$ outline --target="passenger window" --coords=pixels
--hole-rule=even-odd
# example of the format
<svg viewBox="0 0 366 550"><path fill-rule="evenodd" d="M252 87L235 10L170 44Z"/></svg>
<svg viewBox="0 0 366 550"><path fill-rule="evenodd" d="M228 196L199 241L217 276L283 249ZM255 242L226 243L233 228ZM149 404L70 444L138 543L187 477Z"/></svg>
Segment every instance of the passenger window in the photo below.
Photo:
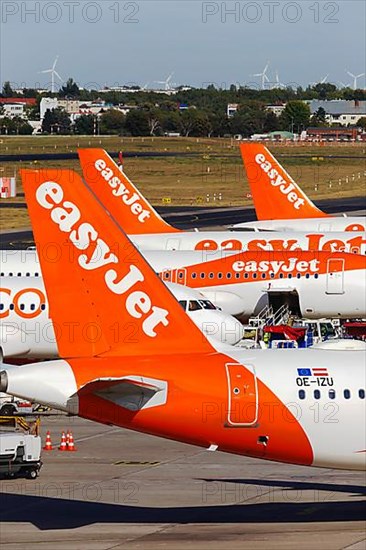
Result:
<svg viewBox="0 0 366 550"><path fill-rule="evenodd" d="M41 304L41 309L43 312L46 308L46 305L45 304Z"/></svg>
<svg viewBox="0 0 366 550"><path fill-rule="evenodd" d="M316 272L314 275L315 280L316 278L317 280L319 276Z"/></svg>
<svg viewBox="0 0 366 550"><path fill-rule="evenodd" d="M202 279L206 278L205 277L205 273L203 272L201 272L200 277Z"/></svg>
<svg viewBox="0 0 366 550"><path fill-rule="evenodd" d="M17 276L20 277L22 276L21 272L18 272Z"/></svg>
<svg viewBox="0 0 366 550"><path fill-rule="evenodd" d="M256 279L257 277L257 273L253 273L253 279Z"/></svg>
<svg viewBox="0 0 366 550"><path fill-rule="evenodd" d="M0 306L0 310L3 310L4 308L4 304L1 303Z"/></svg>
<svg viewBox="0 0 366 550"><path fill-rule="evenodd" d="M229 271L226 276L227 279L231 279L232 275Z"/></svg>
<svg viewBox="0 0 366 550"><path fill-rule="evenodd" d="M235 273L235 278L238 279L240 278L240 273Z"/></svg>
<svg viewBox="0 0 366 550"><path fill-rule="evenodd" d="M301 278L301 274L299 273L298 272L296 276L298 280L299 279Z"/></svg>
<svg viewBox="0 0 366 550"><path fill-rule="evenodd" d="M279 276L280 279L283 279L284 278L284 274L282 273L280 273Z"/></svg>
<svg viewBox="0 0 366 550"><path fill-rule="evenodd" d="M191 276L192 279L196 279L197 275L196 273L192 273Z"/></svg>
<svg viewBox="0 0 366 550"><path fill-rule="evenodd" d="M28 271L26 274L27 277L30 277L30 273Z"/></svg>
<svg viewBox="0 0 366 550"><path fill-rule="evenodd" d="M299 397L301 400L305 399L305 390L301 390L303 389L299 390Z"/></svg>
<svg viewBox="0 0 366 550"><path fill-rule="evenodd" d="M320 390L314 390L314 398L316 399L320 399L321 393L320 395Z"/></svg>
<svg viewBox="0 0 366 550"><path fill-rule="evenodd" d="M359 394L359 398L361 399L365 399L365 391L364 389L360 389L358 393Z"/></svg>
<svg viewBox="0 0 366 550"><path fill-rule="evenodd" d="M188 302L184 300L180 300L179 303L183 308L186 312L187 303ZM44 309L44 304L42 304L41 309Z"/></svg>
<svg viewBox="0 0 366 550"><path fill-rule="evenodd" d="M290 272L288 275L289 280L290 279L292 278L292 274Z"/></svg>
<svg viewBox="0 0 366 550"><path fill-rule="evenodd" d="M336 394L336 393L334 389L330 389L329 392L329 398L333 400L334 398L335 400Z"/></svg>
<svg viewBox="0 0 366 550"><path fill-rule="evenodd" d="M209 273L208 277L211 279L215 278L214 277L214 273L210 272L212 273Z"/></svg>
<svg viewBox="0 0 366 550"><path fill-rule="evenodd" d="M309 279L310 278L310 274L308 273L305 275L306 279Z"/></svg>
<svg viewBox="0 0 366 550"><path fill-rule="evenodd" d="M270 278L273 279L274 278L274 274L272 271L270 274Z"/></svg>
<svg viewBox="0 0 366 550"><path fill-rule="evenodd" d="M20 310L23 311L24 311L25 307L25 305L24 304L20 304Z"/></svg>
<svg viewBox="0 0 366 550"><path fill-rule="evenodd" d="M249 278L249 274L247 273L245 273L244 276L245 279L248 279Z"/></svg>
<svg viewBox="0 0 366 550"><path fill-rule="evenodd" d="M263 272L261 276L263 280L264 279L266 278L266 274L264 273Z"/></svg>
<svg viewBox="0 0 366 550"><path fill-rule="evenodd" d="M181 271L178 275L178 279L183 279L183 274Z"/></svg>
<svg viewBox="0 0 366 550"><path fill-rule="evenodd" d="M344 391L344 398L346 399L350 399L351 395L351 394L350 390L346 389Z"/></svg>
<svg viewBox="0 0 366 550"><path fill-rule="evenodd" d="M31 304L30 307L30 308L33 312L35 309L35 304Z"/></svg>
<svg viewBox="0 0 366 550"><path fill-rule="evenodd" d="M9 308L10 310L14 310L14 304L10 304Z"/></svg>
<svg viewBox="0 0 366 550"><path fill-rule="evenodd" d="M222 279L223 275L221 272L219 273L218 274L218 279Z"/></svg>
<svg viewBox="0 0 366 550"><path fill-rule="evenodd" d="M165 274L164 272L164 277L165 279L169 279L170 274L166 272Z"/></svg>

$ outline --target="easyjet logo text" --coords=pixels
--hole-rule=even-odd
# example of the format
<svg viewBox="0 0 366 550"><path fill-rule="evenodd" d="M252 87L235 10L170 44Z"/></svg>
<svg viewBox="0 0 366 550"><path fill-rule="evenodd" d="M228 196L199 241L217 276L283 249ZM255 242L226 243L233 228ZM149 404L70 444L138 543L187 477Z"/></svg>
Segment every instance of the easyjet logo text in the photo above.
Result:
<svg viewBox="0 0 366 550"><path fill-rule="evenodd" d="M299 260L295 257L289 259L286 261L243 261L235 261L232 266L234 272L260 272L264 273L268 272L272 272L276 275L281 272L286 273L301 273L310 272L314 273L319 271L320 260L312 259L311 261Z"/></svg>
<svg viewBox="0 0 366 550"><path fill-rule="evenodd" d="M135 192L131 195L130 191L123 183L119 177L115 175L112 169L107 166L106 162L102 159L95 160L95 168L112 189L112 194L117 197L121 197L122 202L129 207L132 214L137 217L139 222L144 223L150 216L150 212L142 207L141 202L141 198L139 194Z"/></svg>
<svg viewBox="0 0 366 550"><path fill-rule="evenodd" d="M36 192L36 199L40 206L51 211L50 216L53 222L58 225L60 231L68 233L70 241L78 251L83 251L77 258L78 263L81 268L88 271L104 268L113 264L120 270L126 270L126 262L122 268L116 255L112 253L107 243L101 238L92 224L81 221L81 213L78 207L70 201L64 200L64 193L60 185L55 182L49 181L40 185ZM122 276L114 269L110 268L104 272L104 281L107 288L117 296L125 296L125 309L132 318L141 320L143 332L150 337L155 337L157 334L155 330L160 323L166 327L169 323L167 319L169 312L165 309L153 305L150 297L145 291L135 289L139 283L143 283L145 279L143 274L137 266L129 264L128 272ZM86 254L89 249L89 256Z"/></svg>
<svg viewBox="0 0 366 550"><path fill-rule="evenodd" d="M263 233L260 238L256 238L251 240L228 239L220 241L209 239L198 241L194 248L195 250L210 251L215 251L219 250L228 251L251 251L255 252L268 250L271 251L287 251L306 250L330 252L347 252L359 254L366 254L366 240L363 234L358 234L349 238L342 240L338 238L331 237L331 233L325 234L317 233L304 235L302 238L288 238L290 239L266 238L262 237Z"/></svg>
<svg viewBox="0 0 366 550"><path fill-rule="evenodd" d="M12 312L19 317L26 319L32 319L40 315L44 310L46 306L46 298L44 294L41 290L34 288L25 288L14 293L13 289L5 288L0 288L0 318L7 318Z"/></svg>
<svg viewBox="0 0 366 550"><path fill-rule="evenodd" d="M262 153L258 153L255 158L256 163L260 166L263 171L268 177L270 181L271 185L279 189L282 194L287 197L287 200L293 205L295 209L299 210L302 205L304 205L304 199L299 197L296 191L296 187L294 183L286 181L272 165L266 158Z"/></svg>

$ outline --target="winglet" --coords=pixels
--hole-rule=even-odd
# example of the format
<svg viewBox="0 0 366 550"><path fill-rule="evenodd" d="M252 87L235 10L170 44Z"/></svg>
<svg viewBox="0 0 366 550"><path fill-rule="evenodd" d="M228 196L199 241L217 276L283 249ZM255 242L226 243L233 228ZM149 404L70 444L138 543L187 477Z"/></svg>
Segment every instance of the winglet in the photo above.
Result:
<svg viewBox="0 0 366 550"><path fill-rule="evenodd" d="M112 159L104 149L79 149L78 153L85 180L100 201L124 230L128 234L165 233L174 233L180 231L168 224L161 217Z"/></svg>
<svg viewBox="0 0 366 550"><path fill-rule="evenodd" d="M78 174L68 170L54 170L40 171L22 170L21 174L49 303L50 316L54 324L59 353L62 358L80 357L177 353L186 353L188 349L212 352L212 347L153 270L88 189Z"/></svg>
<svg viewBox="0 0 366 550"><path fill-rule="evenodd" d="M329 217L325 213L318 209L284 169L276 160L266 147L259 143L242 143L240 148L248 179L258 220L285 219Z"/></svg>

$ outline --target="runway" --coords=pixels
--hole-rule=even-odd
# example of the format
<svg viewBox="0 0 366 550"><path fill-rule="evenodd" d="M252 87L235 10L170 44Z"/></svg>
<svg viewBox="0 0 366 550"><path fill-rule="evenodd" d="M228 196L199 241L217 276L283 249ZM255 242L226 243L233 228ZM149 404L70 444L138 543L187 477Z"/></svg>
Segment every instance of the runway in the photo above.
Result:
<svg viewBox="0 0 366 550"><path fill-rule="evenodd" d="M255 212L252 207L228 207L224 208L216 207L203 206L201 207L158 207L157 210L168 223L179 229L185 230L202 229L219 229L229 225L256 219ZM317 206L330 214L337 214L342 212L346 212L350 215L365 215L366 203L366 196L360 196L358 197L352 197L336 199L326 199L317 202ZM30 228L26 228L19 230L5 230L0 233L0 248L28 247L34 244L32 232ZM0 213L2 208L13 208L14 204L18 207L26 207L25 203L3 203L0 206Z"/></svg>
<svg viewBox="0 0 366 550"><path fill-rule="evenodd" d="M365 473L325 470L279 464L214 452L62 415L43 419L42 434L50 429L54 444L58 442L61 429L72 429L78 449L77 453L62 453L56 450L43 454L44 465L39 478L35 481L19 479L2 481L1 532L2 549L33 549L52 548L56 550L88 548L94 550L127 548L132 549L224 549L341 550L365 550Z"/></svg>

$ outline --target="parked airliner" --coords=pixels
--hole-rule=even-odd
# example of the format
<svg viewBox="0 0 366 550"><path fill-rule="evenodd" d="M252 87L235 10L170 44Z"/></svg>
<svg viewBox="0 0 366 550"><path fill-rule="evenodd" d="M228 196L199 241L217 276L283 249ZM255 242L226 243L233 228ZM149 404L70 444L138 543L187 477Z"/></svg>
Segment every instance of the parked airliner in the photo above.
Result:
<svg viewBox="0 0 366 550"><path fill-rule="evenodd" d="M68 321L75 328L72 341L63 333L55 332L61 359L15 368L4 364L0 377L0 390L106 424L119 426L203 447L213 451L222 451L275 461L332 468L365 469L366 429L364 353L315 350L246 351L206 340L152 269L101 206L83 185L73 185L67 171L47 171L47 179L33 171L22 171L22 180L39 254L52 320L55 325ZM52 242L61 249L66 246L75 253L75 262L62 253L55 262L45 261L41 252ZM139 336L130 342L126 337L131 322ZM94 330L86 339L83 331L87 323L94 323ZM122 246L113 248L118 240Z"/></svg>
<svg viewBox="0 0 366 550"><path fill-rule="evenodd" d="M268 231L318 231L322 232L341 231L366 231L366 218L363 216L337 217L329 215L317 208L293 179L278 162L266 147L260 143L242 143L240 147L243 160L252 195L258 221L241 223L232 226L232 230L247 230L252 229Z"/></svg>
<svg viewBox="0 0 366 550"><path fill-rule="evenodd" d="M305 232L294 232L290 234L285 231L258 235L252 232L213 231L191 232L177 230L166 223L152 207L103 149L82 149L78 151L85 180L99 200L116 221L130 237L133 243L141 250L202 250L206 251L225 250L232 250L236 251L249 250L259 251L264 250L336 250L366 254L366 239L365 232L340 232L322 231L318 233L316 229ZM79 185L79 176L73 172L70 176L75 185Z"/></svg>

